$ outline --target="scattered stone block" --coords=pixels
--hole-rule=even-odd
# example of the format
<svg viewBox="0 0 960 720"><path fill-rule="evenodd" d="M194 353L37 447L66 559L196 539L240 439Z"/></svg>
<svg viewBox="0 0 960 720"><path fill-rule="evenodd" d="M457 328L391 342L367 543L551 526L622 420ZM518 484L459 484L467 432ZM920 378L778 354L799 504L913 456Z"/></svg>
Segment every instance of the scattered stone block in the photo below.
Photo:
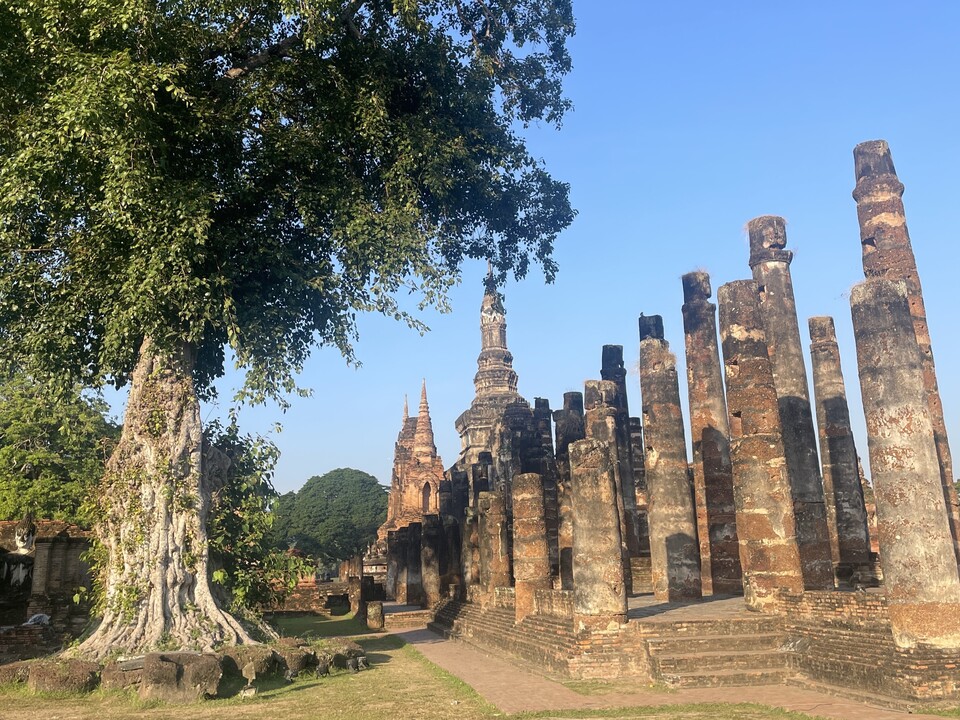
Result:
<svg viewBox="0 0 960 720"><path fill-rule="evenodd" d="M72 659L53 660L30 663L27 685L30 689L36 692L55 692L86 693L95 689L99 681L100 667L97 663Z"/></svg>

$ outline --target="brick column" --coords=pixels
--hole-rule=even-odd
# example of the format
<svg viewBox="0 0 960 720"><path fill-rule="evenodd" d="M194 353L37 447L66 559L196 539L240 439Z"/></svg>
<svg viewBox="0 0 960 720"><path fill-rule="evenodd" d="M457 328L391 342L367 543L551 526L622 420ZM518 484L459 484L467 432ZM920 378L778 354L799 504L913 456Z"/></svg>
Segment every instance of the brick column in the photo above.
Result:
<svg viewBox="0 0 960 720"><path fill-rule="evenodd" d="M553 445L552 413L548 400L543 398L535 398L534 418L540 433L541 453L540 468L528 471L540 473L543 487L543 501L548 541L550 566L554 573L559 572L559 473Z"/></svg>
<svg viewBox="0 0 960 720"><path fill-rule="evenodd" d="M417 522L407 525L406 564L406 603L412 605L418 605L423 603L423 592L421 558L422 524Z"/></svg>
<svg viewBox="0 0 960 720"><path fill-rule="evenodd" d="M482 571L479 549L479 511L474 507L465 509L465 517L462 544L461 557L463 580L465 586L481 584Z"/></svg>
<svg viewBox="0 0 960 720"><path fill-rule="evenodd" d="M558 529L559 569L561 588L565 590L573 590L572 559L572 519L570 493L570 477L569 444L585 438L583 399L582 392L566 392L564 396L563 408L554 412L553 416L556 439L556 456L558 472L558 496L559 516Z"/></svg>
<svg viewBox="0 0 960 720"><path fill-rule="evenodd" d="M872 476L876 498L879 537L885 590L895 640L900 647L911 647L919 643L945 648L960 648L960 582L940 477L940 466L924 384L924 369L921 350L915 338L908 297L904 284L875 277L855 286L851 292L851 304Z"/></svg>
<svg viewBox="0 0 960 720"><path fill-rule="evenodd" d="M619 488L623 499L625 542L630 557L640 556L640 544L637 517L636 495L633 480L631 440L629 421L629 412L626 383L626 372L623 360L623 347L619 345L604 345L602 349L601 380L613 382L615 391L611 399L611 404L616 412L615 416L617 439L617 448L621 482Z"/></svg>
<svg viewBox="0 0 960 720"><path fill-rule="evenodd" d="M542 479L537 473L523 473L514 477L512 489L513 505L513 563L515 582L515 618L518 623L534 611L535 592L539 589L549 589L552 584L546 522L544 508L544 491Z"/></svg>
<svg viewBox="0 0 960 720"><path fill-rule="evenodd" d="M733 494L732 466L730 459L729 433L716 326L716 306L709 301L711 290L709 275L704 272L692 272L682 276L684 298L683 315L693 457L692 461L704 594L738 594L743 591Z"/></svg>
<svg viewBox="0 0 960 720"><path fill-rule="evenodd" d="M387 531L387 565L385 583L385 594L388 599L396 599L397 575L399 564L399 549L397 535L397 531Z"/></svg>
<svg viewBox="0 0 960 720"><path fill-rule="evenodd" d="M438 604L441 598L440 569L440 547L444 539L443 527L439 515L432 514L423 516L420 559L421 567L422 603L426 608L431 608Z"/></svg>
<svg viewBox="0 0 960 720"><path fill-rule="evenodd" d="M574 618L576 630L604 627L625 622L627 610L619 516L616 504L617 491L614 476L614 454L610 444L588 439L573 443L570 447L573 528Z"/></svg>
<svg viewBox="0 0 960 720"><path fill-rule="evenodd" d="M482 492L479 496L479 542L481 573L480 584L492 595L496 587L511 587L511 563L509 543L509 531L503 494L498 492Z"/></svg>
<svg viewBox="0 0 960 720"><path fill-rule="evenodd" d="M816 443L816 439L790 269L793 253L785 249L786 241L785 222L780 216L762 216L749 221L750 265L758 288L759 306L770 358L781 420L782 438L795 508L797 541L803 566L804 582L806 589L832 589L835 584L825 503Z"/></svg>
<svg viewBox="0 0 960 720"><path fill-rule="evenodd" d="M882 140L860 143L854 150L856 185L853 196L856 201L862 247L864 275L868 278L877 277L904 282L915 336L920 348L924 390L930 413L938 456L938 465L956 553L960 561L960 508L955 487L951 456L946 429L920 280L906 222L902 196L905 187L898 179L888 144Z"/></svg>
<svg viewBox="0 0 960 720"><path fill-rule="evenodd" d="M629 549L626 542L631 526L626 514L623 489L624 478L620 461L621 455L616 427L616 410L612 403L617 391L614 382L602 380L588 380L585 384L585 414L584 419L586 438L600 441L608 444L613 455L612 462L616 492L614 500L620 523L620 537L623 544L622 551L622 559L627 595L632 594L632 574Z"/></svg>
<svg viewBox="0 0 960 720"><path fill-rule="evenodd" d="M637 508L637 522L639 538L640 552L641 557L650 557L649 531L647 513L648 509L644 451L643 428L641 419L637 417L632 417L628 419L630 424L633 477Z"/></svg>
<svg viewBox="0 0 960 720"><path fill-rule="evenodd" d="M776 391L758 304L758 287L753 281L737 281L719 287L720 333L723 351L731 441L731 456L734 480L734 494L745 600L749 607L759 610L773 609L780 588L798 592L804 589L801 561L797 543L792 496L783 448Z"/></svg>
<svg viewBox="0 0 960 720"><path fill-rule="evenodd" d="M808 321L811 340L811 354L823 473L823 479L828 515L834 535L831 542L836 548L837 575L845 579L863 576L870 568L870 545L865 504L858 471L858 457L851 426L834 323L832 317L811 317Z"/></svg>
<svg viewBox="0 0 960 720"><path fill-rule="evenodd" d="M395 579L395 600L400 604L407 604L408 600L408 558L409 530L407 525L398 529L395 534L397 553L397 567Z"/></svg>
<svg viewBox="0 0 960 720"><path fill-rule="evenodd" d="M662 601L681 601L701 598L701 572L696 513L688 471L686 449L675 359L663 337L663 324L660 316L640 316L640 382L643 404L642 408L646 447L648 498L648 518L650 538L652 580L655 597Z"/></svg>

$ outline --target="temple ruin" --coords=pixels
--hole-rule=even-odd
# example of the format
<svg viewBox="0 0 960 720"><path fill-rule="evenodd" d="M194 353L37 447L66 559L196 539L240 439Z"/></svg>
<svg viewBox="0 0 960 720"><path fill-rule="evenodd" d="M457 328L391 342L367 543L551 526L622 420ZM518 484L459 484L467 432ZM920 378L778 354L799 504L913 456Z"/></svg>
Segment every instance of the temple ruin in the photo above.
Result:
<svg viewBox="0 0 960 720"><path fill-rule="evenodd" d="M456 421L462 451L446 471L437 457L424 390L417 419L405 417L397 447L388 521L380 531L387 559L386 598L429 610L434 630L536 663L546 671L576 678L628 678L683 687L794 682L899 705L960 700L960 576L957 565L958 519L950 456L919 279L906 227L899 183L886 142L861 143L853 153L865 281L851 292L851 309L873 484L865 483L854 441L833 318L809 318L812 377L808 381L783 218L763 215L748 222L750 277L724 283L711 304L711 278L701 270L684 276L682 314L690 418L684 422L675 357L664 339L664 325L680 319L639 316L641 417L630 417L622 346L602 346L599 378L585 379L583 392L568 392L555 412L546 400L521 398L507 343L504 301L490 279L480 307L481 344L473 403Z"/></svg>

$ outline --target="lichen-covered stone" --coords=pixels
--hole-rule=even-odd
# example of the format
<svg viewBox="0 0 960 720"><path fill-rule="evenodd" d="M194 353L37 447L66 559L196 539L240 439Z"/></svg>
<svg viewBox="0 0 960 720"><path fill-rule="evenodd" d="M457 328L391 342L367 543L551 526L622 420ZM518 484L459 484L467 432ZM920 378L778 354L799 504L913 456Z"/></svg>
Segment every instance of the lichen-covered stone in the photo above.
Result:
<svg viewBox="0 0 960 720"><path fill-rule="evenodd" d="M98 686L100 673L100 667L97 663L73 659L58 659L34 662L30 664L27 685L30 690L37 692L58 692L79 693L90 692Z"/></svg>

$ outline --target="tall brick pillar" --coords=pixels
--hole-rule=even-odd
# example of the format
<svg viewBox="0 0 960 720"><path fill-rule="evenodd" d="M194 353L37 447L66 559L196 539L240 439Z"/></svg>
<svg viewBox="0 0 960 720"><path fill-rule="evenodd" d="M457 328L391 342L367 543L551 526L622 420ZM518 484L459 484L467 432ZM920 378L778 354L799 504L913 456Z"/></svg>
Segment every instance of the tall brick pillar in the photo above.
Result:
<svg viewBox="0 0 960 720"><path fill-rule="evenodd" d="M774 607L779 588L800 592L805 588L797 540L791 488L784 455L776 390L758 303L758 287L753 281L737 281L721 286L718 291L720 329L725 371L734 481L733 485L745 601L753 609L762 610Z"/></svg>
<svg viewBox="0 0 960 720"><path fill-rule="evenodd" d="M627 605L619 517L616 503L617 491L614 475L615 454L609 443L588 439L573 443L570 447L573 528L574 618L576 630L600 628L626 622Z"/></svg>
<svg viewBox="0 0 960 720"><path fill-rule="evenodd" d="M704 594L738 594L743 591L733 495L733 481L726 405L716 326L716 306L709 301L711 290L709 275L705 272L692 272L682 276L684 298L683 315L693 457L692 461Z"/></svg>
<svg viewBox="0 0 960 720"><path fill-rule="evenodd" d="M921 351L924 391L929 406L937 452L942 486L957 558L960 562L960 505L955 487L951 457L920 280L906 222L902 196L905 187L898 179L888 144L882 140L860 143L854 150L856 185L853 195L856 202L860 229L864 275L868 278L876 277L902 281L905 285L915 337Z"/></svg>
<svg viewBox="0 0 960 720"><path fill-rule="evenodd" d="M619 345L604 345L602 349L601 379L614 383L615 391L610 401L616 413L617 448L621 479L620 489L623 501L625 524L625 541L630 557L636 557L640 555L639 531L637 525L637 513L636 496L633 479L631 440L626 380L626 372L623 359L623 347Z"/></svg>
<svg viewBox="0 0 960 720"><path fill-rule="evenodd" d="M681 601L701 598L701 572L696 513L688 471L685 440L675 359L663 337L663 324L660 316L641 316L639 320L640 336L640 361L639 366L643 419L645 433L646 477L648 488L648 518L650 538L652 580L655 597L662 601Z"/></svg>
<svg viewBox="0 0 960 720"><path fill-rule="evenodd" d="M479 542L481 573L481 585L492 595L496 587L511 587L511 566L509 529L504 499L501 492L482 492L479 496Z"/></svg>
<svg viewBox="0 0 960 720"><path fill-rule="evenodd" d="M569 444L585 438L583 399L582 392L566 392L564 396L563 408L553 413L556 441L556 457L558 472L558 508L559 515L558 526L559 572L562 590L573 590L572 559L572 521L570 491L570 473Z"/></svg>
<svg viewBox="0 0 960 720"><path fill-rule="evenodd" d="M482 573L479 546L479 510L475 507L468 507L465 511L465 517L461 549L461 559L463 582L465 586L482 584L481 579Z"/></svg>
<svg viewBox="0 0 960 720"><path fill-rule="evenodd" d="M835 558L838 578L861 577L870 570L870 545L865 504L858 471L858 457L851 426L833 317L811 317L808 321L811 340L811 353L825 496L831 528L835 533L831 543L836 549Z"/></svg>
<svg viewBox="0 0 960 720"><path fill-rule="evenodd" d="M407 604L408 600L408 558L409 530L407 526L399 528L396 532L397 566L395 581L395 600L400 604Z"/></svg>
<svg viewBox="0 0 960 720"><path fill-rule="evenodd" d="M537 473L523 473L514 477L512 486L513 508L513 566L515 582L515 618L517 623L534 612L535 591L539 589L549 589L552 585L546 522L544 508L544 491L542 479Z"/></svg>
<svg viewBox="0 0 960 720"><path fill-rule="evenodd" d="M643 432L642 420L637 417L629 418L631 441L633 478L637 507L637 524L639 537L640 553L641 557L649 557L650 553L649 536L649 529L647 515L648 506L647 497Z"/></svg>
<svg viewBox="0 0 960 720"><path fill-rule="evenodd" d="M586 438L608 443L613 456L612 463L616 493L614 500L620 522L620 537L623 544L622 557L627 595L632 594L632 573L629 549L626 542L629 533L630 523L627 517L624 501L623 485L624 481L623 468L620 462L621 454L616 426L616 410L613 404L617 386L611 381L599 380L587 380L585 384L584 400L585 404L585 428Z"/></svg>
<svg viewBox="0 0 960 720"><path fill-rule="evenodd" d="M851 292L851 306L857 349L861 391L866 420L871 471L876 499L878 527L885 591L895 640L900 647L910 647L920 643L945 648L960 648L960 582L940 476L940 465L925 391L922 352L915 338L908 296L903 283L873 277L855 286Z"/></svg>
<svg viewBox="0 0 960 720"><path fill-rule="evenodd" d="M422 604L427 608L431 608L438 604L441 598L441 578L440 567L441 545L445 540L442 522L439 515L432 514L423 516L421 540L421 568Z"/></svg>
<svg viewBox="0 0 960 720"><path fill-rule="evenodd" d="M406 604L419 605L423 603L423 591L421 557L422 529L422 523L414 522L407 525L406 564Z"/></svg>
<svg viewBox="0 0 960 720"><path fill-rule="evenodd" d="M553 445L552 413L548 400L543 398L535 398L534 417L540 434L541 446L539 468L528 470L541 475L543 490L543 500L549 550L550 565L554 572L558 572L559 564L559 473Z"/></svg>
<svg viewBox="0 0 960 720"><path fill-rule="evenodd" d="M399 564L399 549L396 531L387 531L387 566L385 582L385 594L388 599L396 599L397 575Z"/></svg>
<svg viewBox="0 0 960 720"><path fill-rule="evenodd" d="M758 287L760 312L767 341L781 418L782 436L795 509L797 540L803 566L804 582L806 589L832 589L835 585L825 502L817 450L817 445L790 269L793 253L785 249L786 241L785 221L780 216L762 216L749 221L750 255L749 263Z"/></svg>

